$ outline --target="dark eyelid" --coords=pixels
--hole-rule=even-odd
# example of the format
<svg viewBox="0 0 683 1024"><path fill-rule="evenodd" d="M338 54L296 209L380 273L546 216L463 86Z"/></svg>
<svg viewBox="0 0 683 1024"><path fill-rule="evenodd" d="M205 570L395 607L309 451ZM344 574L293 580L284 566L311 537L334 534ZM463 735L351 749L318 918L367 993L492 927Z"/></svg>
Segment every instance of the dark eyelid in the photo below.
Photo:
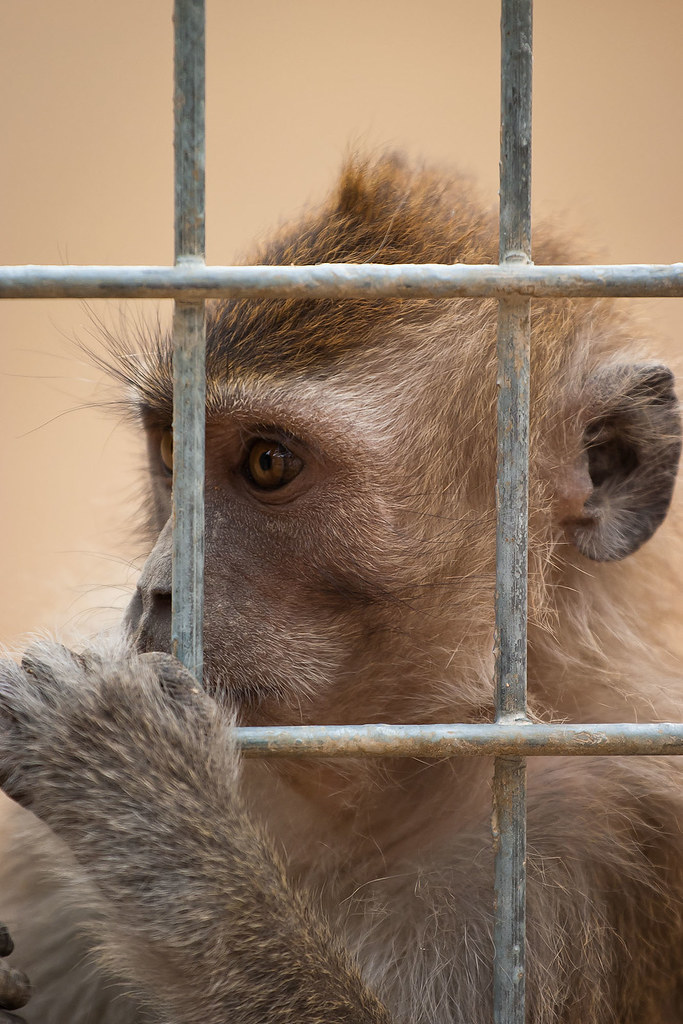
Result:
<svg viewBox="0 0 683 1024"><path fill-rule="evenodd" d="M243 431L241 435L243 458L248 458L249 451L255 442L260 441L282 446L293 456L305 463L309 462L313 453L302 439L288 430L270 425L263 425Z"/></svg>
<svg viewBox="0 0 683 1024"><path fill-rule="evenodd" d="M280 427L273 425L259 424L243 432L243 440L246 446L254 441L259 440L283 444L285 448L290 444L296 446L302 446L302 441L298 436L285 428Z"/></svg>

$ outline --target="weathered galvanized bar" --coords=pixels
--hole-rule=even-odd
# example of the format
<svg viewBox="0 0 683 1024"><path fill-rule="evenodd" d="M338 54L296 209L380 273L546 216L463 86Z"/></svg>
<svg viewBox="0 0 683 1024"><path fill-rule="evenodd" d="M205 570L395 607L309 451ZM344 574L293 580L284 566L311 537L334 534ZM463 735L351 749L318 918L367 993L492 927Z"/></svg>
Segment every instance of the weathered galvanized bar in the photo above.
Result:
<svg viewBox="0 0 683 1024"><path fill-rule="evenodd" d="M530 335L530 299L518 296L500 299L498 326L498 450L496 492L495 696L497 722L502 729L526 720L528 512L529 343ZM495 757L492 824L495 851L493 1024L525 1024L526 786L526 762L517 751ZM532 69L532 0L501 0L501 110L500 235L499 264L528 264L531 260L531 95Z"/></svg>
<svg viewBox="0 0 683 1024"><path fill-rule="evenodd" d="M173 416L174 463L173 510L172 648L174 653L201 681L203 656L204 490L205 380L205 321L204 300L183 295L176 300L173 324L174 401ZM175 198L175 255L178 271L203 266L205 253L205 126L205 0L175 0L174 10L175 70L174 112Z"/></svg>
<svg viewBox="0 0 683 1024"><path fill-rule="evenodd" d="M541 756L634 756L683 755L683 723L549 724L498 722L486 724L391 725L377 724L347 726L243 727L235 730L236 740L246 756L367 757L401 756L433 758L500 755Z"/></svg>
<svg viewBox="0 0 683 1024"><path fill-rule="evenodd" d="M421 265L325 264L310 266L206 266L199 261L172 266L0 266L0 298L14 299L55 298L153 298L182 298L188 301L211 298L305 297L310 298L391 297L413 298L454 297L494 298L521 295L529 297L683 297L683 263L571 266L428 264Z"/></svg>

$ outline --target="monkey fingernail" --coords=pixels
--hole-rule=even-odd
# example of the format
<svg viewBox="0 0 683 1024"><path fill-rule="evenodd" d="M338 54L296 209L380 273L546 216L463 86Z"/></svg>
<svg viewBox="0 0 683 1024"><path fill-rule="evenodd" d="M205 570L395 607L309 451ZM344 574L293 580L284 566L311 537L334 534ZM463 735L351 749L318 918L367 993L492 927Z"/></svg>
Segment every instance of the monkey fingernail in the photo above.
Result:
<svg viewBox="0 0 683 1024"><path fill-rule="evenodd" d="M150 665L157 675L162 689L170 697L176 700L187 700L190 695L197 696L203 693L192 673L175 658L167 654L159 652L149 652L141 656L140 660L145 664Z"/></svg>
<svg viewBox="0 0 683 1024"><path fill-rule="evenodd" d="M55 672L55 659L61 659L67 663L71 662L79 669L87 669L87 662L84 657L70 650L61 644L53 644L47 645L38 643L34 643L26 649L22 657L21 667L24 672L34 677L54 682Z"/></svg>
<svg viewBox="0 0 683 1024"><path fill-rule="evenodd" d="M31 985L29 979L23 972L5 965L0 965L0 1007L10 1011L23 1007L28 1001L31 995Z"/></svg>

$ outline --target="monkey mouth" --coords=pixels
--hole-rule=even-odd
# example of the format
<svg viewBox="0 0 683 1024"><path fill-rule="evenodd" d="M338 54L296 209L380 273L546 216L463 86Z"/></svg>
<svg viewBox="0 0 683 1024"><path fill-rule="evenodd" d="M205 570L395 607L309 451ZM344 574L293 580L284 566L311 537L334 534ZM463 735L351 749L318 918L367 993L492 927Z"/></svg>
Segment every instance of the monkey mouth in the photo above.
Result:
<svg viewBox="0 0 683 1024"><path fill-rule="evenodd" d="M224 671L212 671L210 665L205 665L203 689L221 707L237 716L237 725L250 725L257 724L253 717L258 712L258 720L270 718L269 714L264 715L266 708L282 705L285 701L285 695L281 688L257 682L247 683L229 678Z"/></svg>
<svg viewBox="0 0 683 1024"><path fill-rule="evenodd" d="M261 681L253 682L234 679L224 666L214 664L209 648L205 653L202 683L204 692L229 712L236 713L241 721L243 715L248 715L263 709L266 704L281 704L286 696L281 685ZM158 630L150 630L146 621L142 618L133 629L130 620L124 619L123 625L127 632L132 646L139 653L171 653L170 632L161 636Z"/></svg>

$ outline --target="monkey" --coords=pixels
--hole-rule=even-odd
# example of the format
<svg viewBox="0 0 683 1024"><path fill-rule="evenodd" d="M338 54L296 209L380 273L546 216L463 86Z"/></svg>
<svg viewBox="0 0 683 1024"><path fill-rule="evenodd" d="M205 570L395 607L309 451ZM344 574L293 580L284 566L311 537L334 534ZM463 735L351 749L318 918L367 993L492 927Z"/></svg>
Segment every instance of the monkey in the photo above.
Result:
<svg viewBox="0 0 683 1024"><path fill-rule="evenodd" d="M151 549L119 632L74 652L46 640L0 663L0 784L17 806L3 854L0 911L17 944L11 961L28 973L35 993L22 1012L29 1024L179 1022L186 1024L390 1024L486 1024L492 1017L491 757L240 759L231 730L237 725L484 722L494 717L496 301L474 299L297 299L220 300L207 311L205 672L203 689L171 655L172 354L164 331L135 353L121 340L109 361L146 439L149 464L146 509ZM683 673L670 624L678 587L674 529L659 530L670 509L681 447L681 425L672 372L652 357L638 327L606 300L555 299L532 302L528 666L529 718L537 722L675 721L681 718ZM679 1024L683 1019L683 766L677 757L580 757L529 758L527 1020L535 1024ZM496 263L498 226L465 176L392 156L349 158L330 197L257 247L250 263ZM533 257L541 264L579 262L575 249L552 228L538 228Z"/></svg>

